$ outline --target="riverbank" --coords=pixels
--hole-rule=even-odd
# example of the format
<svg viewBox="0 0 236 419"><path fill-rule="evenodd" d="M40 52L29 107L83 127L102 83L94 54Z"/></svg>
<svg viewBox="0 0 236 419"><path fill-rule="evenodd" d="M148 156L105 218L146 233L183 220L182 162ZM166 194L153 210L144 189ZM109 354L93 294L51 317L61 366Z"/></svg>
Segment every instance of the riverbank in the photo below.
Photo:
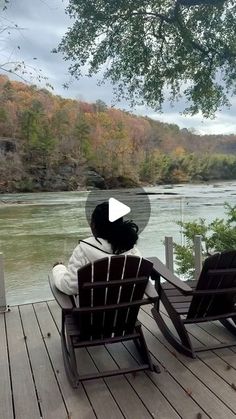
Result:
<svg viewBox="0 0 236 419"><path fill-rule="evenodd" d="M173 180L168 182L168 186L163 182L159 183L155 185L147 182L138 182L126 177L116 177L105 179L94 171L88 182L83 182L83 184L75 185L71 185L71 183L65 184L65 182L58 182L58 177L53 180L47 182L40 185L38 181L26 180L18 184L5 185L0 182L0 204L6 202L1 197L2 195L7 194L30 193L41 193L46 192L50 193L57 192L88 192L92 190L104 190L123 189L148 188L161 187L165 186L165 188L173 189L177 185L196 185L200 184L205 185L212 184L217 188L219 182L236 181L236 176L231 178L227 177L227 179L221 178L210 179L210 180L197 179L190 182L185 181L179 182L179 180ZM170 192L146 192L150 195L176 195L176 193ZM145 195L145 192L141 193Z"/></svg>
<svg viewBox="0 0 236 419"><path fill-rule="evenodd" d="M227 181L236 179L236 157L223 156L199 157L193 155L185 157L181 159L163 155L163 161L154 167L150 166L146 167L145 172L138 176L133 174L132 176L125 175L111 176L107 175L93 167L79 166L74 162L69 162L59 165L41 167L28 165L24 169L17 171L17 165L11 168L12 161L5 155L5 170L4 165L0 166L0 195L6 193L20 193L82 191L87 191L96 189L101 190L134 188L139 187L154 187L168 184L172 187L177 184L203 184ZM187 166L187 164L191 161L191 166Z"/></svg>

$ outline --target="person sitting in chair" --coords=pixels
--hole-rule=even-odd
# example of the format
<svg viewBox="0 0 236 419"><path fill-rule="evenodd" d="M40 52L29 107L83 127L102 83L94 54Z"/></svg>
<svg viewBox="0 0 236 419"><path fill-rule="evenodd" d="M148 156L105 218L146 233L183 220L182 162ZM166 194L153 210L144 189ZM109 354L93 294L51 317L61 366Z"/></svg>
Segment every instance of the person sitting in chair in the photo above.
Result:
<svg viewBox="0 0 236 419"><path fill-rule="evenodd" d="M109 206L108 202L103 202L94 209L91 219L91 228L93 236L80 241L79 245L75 248L69 260L68 267L61 263L56 263L53 268L52 273L55 285L62 292L69 295L74 295L78 294L78 283L77 272L81 267L98 259L114 255L131 255L141 257L141 254L136 245L138 238L138 226L131 221L124 221L122 217L113 222L109 222Z"/></svg>

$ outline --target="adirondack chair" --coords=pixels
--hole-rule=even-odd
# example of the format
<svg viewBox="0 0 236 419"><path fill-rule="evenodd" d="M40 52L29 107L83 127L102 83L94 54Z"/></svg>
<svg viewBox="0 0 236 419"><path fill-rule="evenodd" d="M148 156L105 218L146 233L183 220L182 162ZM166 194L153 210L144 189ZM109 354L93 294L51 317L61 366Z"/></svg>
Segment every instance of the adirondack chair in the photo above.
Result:
<svg viewBox="0 0 236 419"><path fill-rule="evenodd" d="M141 325L137 320L139 308L143 305L157 302L158 298L155 289L153 294L143 298L145 289L152 271L152 263L142 258L131 256L111 256L97 261L92 264L87 264L78 271L79 304L76 306L74 297L65 295L58 290L53 283L52 278L49 278L52 293L62 309L61 343L65 368L68 378L74 389L78 386L80 381L145 370L160 372L159 367L153 364L142 332ZM95 373L94 374L80 375L77 366L75 349L78 348L126 341L133 340L137 346L143 362L135 367Z"/></svg>
<svg viewBox="0 0 236 419"><path fill-rule="evenodd" d="M205 260L201 273L197 281L190 281L184 282L167 269L158 258L151 258L157 276L155 287L161 300L156 301L152 310L152 314L157 324L165 337L173 347L188 356L195 358L196 352L205 350L223 348L236 345L236 338L234 343L227 343L205 348L196 348L194 349L185 325L189 324L219 320L228 330L236 336L236 250L214 254ZM162 276L167 281L163 283L159 280ZM164 305L164 310L159 305L160 302ZM178 337L172 331L174 327ZM170 321L173 323L169 328ZM163 313L165 309L167 313Z"/></svg>

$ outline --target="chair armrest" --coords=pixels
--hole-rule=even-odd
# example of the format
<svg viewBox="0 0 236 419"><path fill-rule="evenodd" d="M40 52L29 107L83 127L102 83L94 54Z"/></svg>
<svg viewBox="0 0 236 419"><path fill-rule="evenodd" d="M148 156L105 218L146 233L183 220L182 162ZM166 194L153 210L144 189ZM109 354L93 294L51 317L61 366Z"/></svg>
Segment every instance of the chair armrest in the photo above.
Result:
<svg viewBox="0 0 236 419"><path fill-rule="evenodd" d="M182 281L174 274L156 257L151 257L147 259L150 260L153 264L154 276L155 278L155 274L158 274L168 282L170 283L182 293L186 295L192 294L193 292L192 288L183 281Z"/></svg>
<svg viewBox="0 0 236 419"><path fill-rule="evenodd" d="M58 289L55 285L51 274L48 276L49 282L49 284L53 295L55 299L61 308L67 310L73 309L75 306L74 302L71 296L65 294Z"/></svg>

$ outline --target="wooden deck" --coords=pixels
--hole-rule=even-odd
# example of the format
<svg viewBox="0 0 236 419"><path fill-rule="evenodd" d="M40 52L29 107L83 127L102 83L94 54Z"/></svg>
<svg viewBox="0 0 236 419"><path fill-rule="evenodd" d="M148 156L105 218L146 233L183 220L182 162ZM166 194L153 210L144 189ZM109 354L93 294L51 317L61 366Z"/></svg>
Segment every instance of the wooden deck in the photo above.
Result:
<svg viewBox="0 0 236 419"><path fill-rule="evenodd" d="M164 419L191 418L236 419L236 349L226 349L200 353L197 359L193 360L175 353L162 336L151 316L149 306L139 314L149 349L153 356L161 366L162 374L142 373L84 382L76 391L71 388L65 375L62 358L59 333L60 321L60 311L54 301L12 307L10 312L0 317L0 419L92 419L96 418L107 419L118 419L122 418L135 419L157 418ZM89 372L99 369L126 367L137 362L137 355L134 346L130 344L115 344L78 351L78 361L82 372ZM213 323L206 325L188 327L196 346L219 342L230 341L234 338L218 323Z"/></svg>

